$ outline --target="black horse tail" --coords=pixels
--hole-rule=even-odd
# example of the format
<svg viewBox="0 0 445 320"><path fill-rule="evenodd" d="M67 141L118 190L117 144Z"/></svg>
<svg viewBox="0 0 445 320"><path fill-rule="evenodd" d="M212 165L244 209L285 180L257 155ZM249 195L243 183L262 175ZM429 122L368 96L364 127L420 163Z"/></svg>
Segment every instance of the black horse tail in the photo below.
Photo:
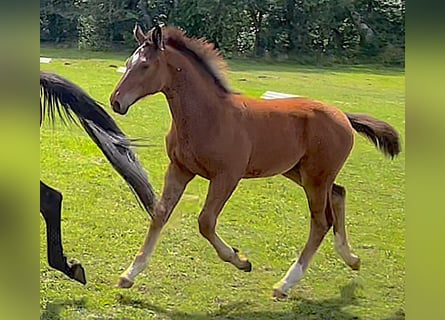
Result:
<svg viewBox="0 0 445 320"><path fill-rule="evenodd" d="M132 140L128 139L111 117L99 104L78 86L66 79L56 74L40 71L40 93L41 97L40 106L40 123L46 115L53 122L57 114L66 125L66 120L78 123L73 116L73 114L77 117L81 125L110 162L115 169L124 179L136 195L138 200L142 205L151 217L153 217L153 210L156 199L155 193L149 181L146 173L137 159L135 153L129 148L132 144Z"/></svg>
<svg viewBox="0 0 445 320"><path fill-rule="evenodd" d="M347 116L353 128L359 133L366 137L379 149L387 156L393 158L401 152L401 147L399 135L397 131L392 126L385 122L363 114L354 114L346 113Z"/></svg>

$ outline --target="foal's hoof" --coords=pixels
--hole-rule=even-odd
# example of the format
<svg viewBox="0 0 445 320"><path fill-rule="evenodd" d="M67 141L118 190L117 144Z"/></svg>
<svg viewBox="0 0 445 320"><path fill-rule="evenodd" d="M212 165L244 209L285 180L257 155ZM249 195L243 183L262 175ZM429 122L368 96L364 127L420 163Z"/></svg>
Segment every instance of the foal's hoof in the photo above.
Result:
<svg viewBox="0 0 445 320"><path fill-rule="evenodd" d="M281 290L277 288L276 287L273 291L272 298L275 300L283 300L287 298L289 296L286 293Z"/></svg>
<svg viewBox="0 0 445 320"><path fill-rule="evenodd" d="M250 261L246 260L245 262L244 260L244 265L239 269L245 272L251 272L252 270L252 263L251 265Z"/></svg>
<svg viewBox="0 0 445 320"><path fill-rule="evenodd" d="M120 278L119 276L118 284L117 282L116 287L121 288L131 288L133 286L134 282L125 277L121 276Z"/></svg>
<svg viewBox="0 0 445 320"><path fill-rule="evenodd" d="M234 252L236 256L236 260L238 261L233 262L232 260L232 264L233 264L240 270L247 272L251 272L252 270L252 264L243 256L239 254L239 249L235 247L231 247Z"/></svg>
<svg viewBox="0 0 445 320"><path fill-rule="evenodd" d="M86 280L86 276L85 271L83 267L79 262L71 261L67 263L69 264L68 265L70 270L70 274L69 277L85 285L87 281Z"/></svg>
<svg viewBox="0 0 445 320"><path fill-rule="evenodd" d="M353 270L357 271L359 270L361 265L361 261L360 258L357 257L356 261L350 265L350 268Z"/></svg>

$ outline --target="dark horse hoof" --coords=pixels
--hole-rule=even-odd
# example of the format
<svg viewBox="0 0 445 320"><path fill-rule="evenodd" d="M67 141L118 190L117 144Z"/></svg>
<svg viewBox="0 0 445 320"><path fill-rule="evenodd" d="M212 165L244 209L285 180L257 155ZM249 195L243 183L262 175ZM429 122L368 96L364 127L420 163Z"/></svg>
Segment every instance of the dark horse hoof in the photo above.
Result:
<svg viewBox="0 0 445 320"><path fill-rule="evenodd" d="M81 264L77 262L72 262L71 260L68 264L70 269L70 272L69 277L85 285L87 281L86 280L85 270Z"/></svg>

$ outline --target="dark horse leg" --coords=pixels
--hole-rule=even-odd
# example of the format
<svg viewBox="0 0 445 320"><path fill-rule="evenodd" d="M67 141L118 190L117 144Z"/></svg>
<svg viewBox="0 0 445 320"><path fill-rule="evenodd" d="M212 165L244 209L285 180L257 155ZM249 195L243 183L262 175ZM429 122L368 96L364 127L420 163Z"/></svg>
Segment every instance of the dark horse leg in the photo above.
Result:
<svg viewBox="0 0 445 320"><path fill-rule="evenodd" d="M81 264L76 262L67 262L67 260L63 253L63 250L61 238L61 214L62 194L56 190L51 188L41 181L40 182L40 210L45 220L47 232L47 250L48 262L50 266L62 272L71 278L83 284L86 284L86 279L85 272Z"/></svg>

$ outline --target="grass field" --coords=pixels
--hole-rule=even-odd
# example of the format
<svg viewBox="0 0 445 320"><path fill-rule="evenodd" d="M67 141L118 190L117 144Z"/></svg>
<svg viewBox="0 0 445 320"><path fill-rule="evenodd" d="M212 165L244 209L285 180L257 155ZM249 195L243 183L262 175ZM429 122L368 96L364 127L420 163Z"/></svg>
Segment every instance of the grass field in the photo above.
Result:
<svg viewBox="0 0 445 320"><path fill-rule="evenodd" d="M393 161L388 160L365 139L357 135L354 149L337 180L347 188L347 223L351 245L362 260L362 269L358 272L351 271L334 251L332 233L327 236L301 283L292 290L287 301L277 303L271 299L272 285L283 276L304 245L308 234L309 214L303 191L291 182L281 177L242 181L220 217L218 231L225 240L248 256L253 265L252 273L244 273L219 260L212 247L198 233L197 217L206 196L207 181L198 177L190 184L164 232L150 265L136 280L134 287L128 290L114 288L117 278L132 260L144 238L149 220L147 214L140 209L126 184L113 170L85 132L74 126L65 129L59 122L53 129L46 123L40 133L41 163L41 179L64 193L62 223L64 247L67 255L82 262L87 272L88 284L83 286L50 269L46 261L46 239L43 218L40 224L40 301L41 319L339 319L404 319L405 253L405 152ZM395 126L404 141L405 97L404 71L365 66L321 68L243 60L230 61L230 82L233 88L251 96L259 97L266 89L310 97L330 103L345 111L370 114ZM80 85L92 96L105 104L113 117L129 136L148 138L152 147L138 149L139 158L150 174L151 181L159 194L168 162L163 141L171 120L164 96L158 94L140 102L124 117L114 114L108 106L108 98L121 75L110 65L123 66L126 56L122 54L80 53L74 50L42 48L40 55L55 58L51 64L41 64L40 69L54 71Z"/></svg>

